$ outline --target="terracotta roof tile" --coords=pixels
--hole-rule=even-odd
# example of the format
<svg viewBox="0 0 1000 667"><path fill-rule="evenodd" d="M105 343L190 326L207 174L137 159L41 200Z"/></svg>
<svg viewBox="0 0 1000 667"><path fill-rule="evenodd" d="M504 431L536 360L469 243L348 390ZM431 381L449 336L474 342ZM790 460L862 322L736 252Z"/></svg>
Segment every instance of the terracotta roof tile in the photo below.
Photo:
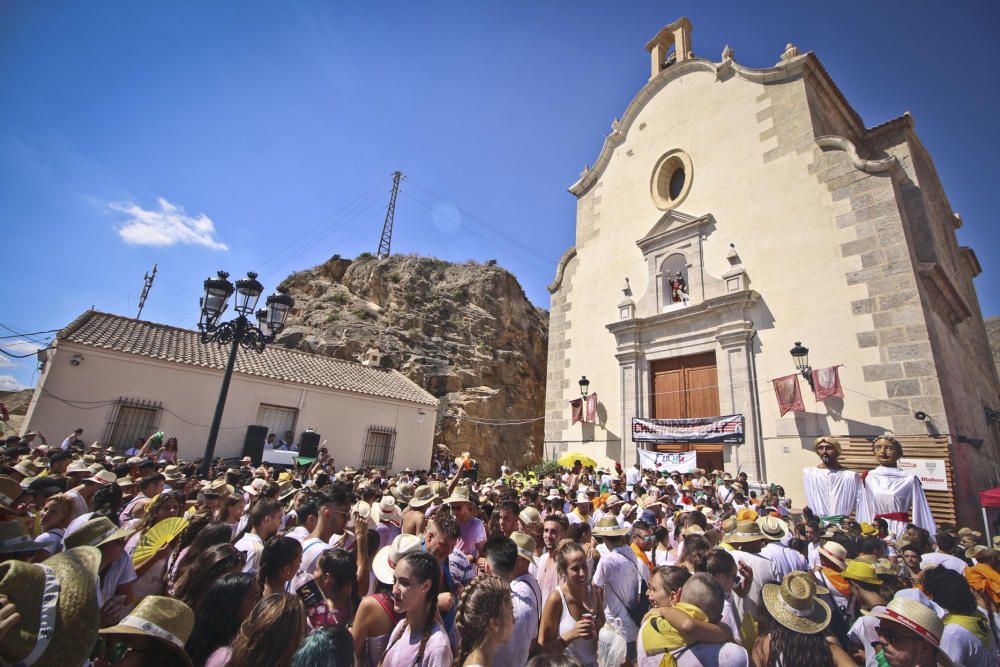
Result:
<svg viewBox="0 0 1000 667"><path fill-rule="evenodd" d="M438 403L433 396L396 370L365 366L361 364L269 345L263 353L242 349L238 353L235 368L236 373L434 406ZM59 340L179 363L219 369L225 369L229 347L216 344L203 344L197 331L88 310L56 335Z"/></svg>

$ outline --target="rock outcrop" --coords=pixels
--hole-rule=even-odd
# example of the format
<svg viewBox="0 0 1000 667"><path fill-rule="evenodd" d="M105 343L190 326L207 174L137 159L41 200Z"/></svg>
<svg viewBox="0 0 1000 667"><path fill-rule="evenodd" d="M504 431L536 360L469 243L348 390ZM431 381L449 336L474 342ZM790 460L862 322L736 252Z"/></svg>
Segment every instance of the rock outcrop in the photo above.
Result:
<svg viewBox="0 0 1000 667"><path fill-rule="evenodd" d="M440 399L435 440L456 453L468 451L480 461L482 474L495 475L504 459L517 467L540 459L544 424L540 418L544 413L544 401L548 313L530 304L516 278L494 262L454 264L433 258L398 255L380 259L365 254L353 261L336 256L312 269L292 274L281 284L297 301L279 341L286 346L354 361L373 344L382 351L382 366L395 368ZM502 421L523 423L497 424Z"/></svg>

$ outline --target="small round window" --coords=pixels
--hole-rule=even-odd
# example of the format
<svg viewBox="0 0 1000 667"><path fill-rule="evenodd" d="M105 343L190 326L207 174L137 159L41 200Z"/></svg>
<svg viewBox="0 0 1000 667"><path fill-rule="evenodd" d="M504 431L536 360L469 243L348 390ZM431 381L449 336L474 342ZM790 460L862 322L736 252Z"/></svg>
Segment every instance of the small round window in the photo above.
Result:
<svg viewBox="0 0 1000 667"><path fill-rule="evenodd" d="M675 207L685 197L690 188L692 173L691 162L687 154L679 150L674 150L667 153L660 158L653 170L651 188L652 197L657 207L663 210Z"/></svg>

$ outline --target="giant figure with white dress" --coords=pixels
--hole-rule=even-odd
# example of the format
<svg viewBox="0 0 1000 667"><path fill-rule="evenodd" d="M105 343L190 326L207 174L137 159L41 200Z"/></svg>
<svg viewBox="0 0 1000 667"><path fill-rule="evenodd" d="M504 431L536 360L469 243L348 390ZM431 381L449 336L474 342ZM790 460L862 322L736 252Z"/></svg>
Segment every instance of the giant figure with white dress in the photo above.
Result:
<svg viewBox="0 0 1000 667"><path fill-rule="evenodd" d="M862 485L861 476L856 472L842 467L839 462L842 451L841 443L833 437L824 436L816 439L814 443L814 449L821 462L817 466L803 469L804 483L807 505L819 519L838 524L841 519L856 513Z"/></svg>
<svg viewBox="0 0 1000 667"><path fill-rule="evenodd" d="M878 517L887 521L889 534L897 538L905 531L907 524L911 523L926 530L933 536L936 532L936 525L919 478L915 474L903 471L898 466L899 459L903 457L902 445L892 436L882 436L873 442L873 452L879 464L864 477L857 514L858 521L873 523Z"/></svg>

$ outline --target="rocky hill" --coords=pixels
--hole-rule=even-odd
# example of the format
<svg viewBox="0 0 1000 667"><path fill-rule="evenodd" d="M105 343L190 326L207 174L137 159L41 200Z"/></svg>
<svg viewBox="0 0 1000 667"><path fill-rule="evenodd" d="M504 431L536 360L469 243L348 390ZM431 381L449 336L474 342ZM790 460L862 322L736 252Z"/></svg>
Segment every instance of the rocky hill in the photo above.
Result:
<svg viewBox="0 0 1000 667"><path fill-rule="evenodd" d="M282 284L297 302L279 341L287 346L349 360L357 360L361 352L376 344L383 354L382 365L397 369L440 399L435 442L444 444L453 452L470 451L481 463L482 474L495 475L504 459L517 466L538 460L542 452L543 420L517 425L481 424L474 420L517 420L543 416L547 343L547 312L530 304L516 278L494 262L454 264L433 258L398 255L380 259L365 254L353 261L336 256L312 269L292 274Z"/></svg>

